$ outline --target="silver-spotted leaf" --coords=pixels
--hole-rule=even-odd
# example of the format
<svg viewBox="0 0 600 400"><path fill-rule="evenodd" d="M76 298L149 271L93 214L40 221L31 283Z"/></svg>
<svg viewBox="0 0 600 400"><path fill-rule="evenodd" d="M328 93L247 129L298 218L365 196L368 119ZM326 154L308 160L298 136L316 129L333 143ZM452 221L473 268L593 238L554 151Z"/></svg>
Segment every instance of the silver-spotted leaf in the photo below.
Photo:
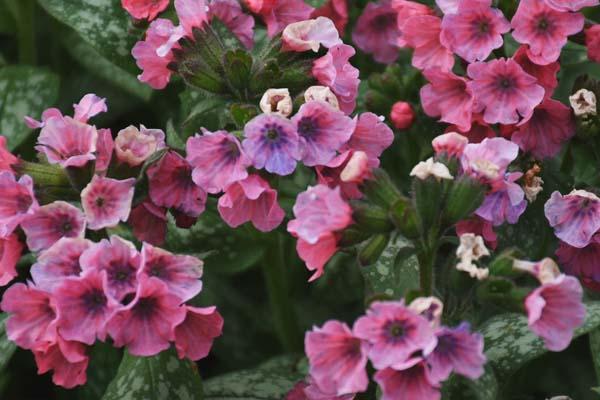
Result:
<svg viewBox="0 0 600 400"><path fill-rule="evenodd" d="M5 322L8 317L7 314L2 313L0 316L0 373L6 367L12 356L16 350L16 345L11 341L7 338L5 328Z"/></svg>

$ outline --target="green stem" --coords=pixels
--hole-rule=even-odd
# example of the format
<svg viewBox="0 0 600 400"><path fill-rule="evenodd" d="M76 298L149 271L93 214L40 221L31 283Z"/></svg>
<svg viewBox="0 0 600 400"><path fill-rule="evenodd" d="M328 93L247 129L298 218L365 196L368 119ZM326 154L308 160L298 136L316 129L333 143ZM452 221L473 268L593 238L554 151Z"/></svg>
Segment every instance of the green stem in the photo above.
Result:
<svg viewBox="0 0 600 400"><path fill-rule="evenodd" d="M281 234L275 233L275 238L266 250L263 259L263 271L267 288L273 318L277 334L282 345L286 352L297 352L302 351L302 339L300 335L293 303L289 293L286 270L287 266L285 261L284 250L285 243Z"/></svg>
<svg viewBox="0 0 600 400"><path fill-rule="evenodd" d="M18 28L18 39L19 61L22 64L36 65L35 23L35 0L6 0L6 3L16 20Z"/></svg>
<svg viewBox="0 0 600 400"><path fill-rule="evenodd" d="M418 255L419 267L420 288L423 296L430 296L433 291L433 272L435 260L436 252L435 247L433 250L425 249Z"/></svg>

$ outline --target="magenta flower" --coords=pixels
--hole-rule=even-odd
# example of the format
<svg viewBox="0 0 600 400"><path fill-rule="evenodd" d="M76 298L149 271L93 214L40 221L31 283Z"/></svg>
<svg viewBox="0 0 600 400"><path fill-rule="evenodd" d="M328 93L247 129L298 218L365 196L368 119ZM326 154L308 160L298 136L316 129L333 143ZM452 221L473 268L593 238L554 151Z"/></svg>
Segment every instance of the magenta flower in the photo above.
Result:
<svg viewBox="0 0 600 400"><path fill-rule="evenodd" d="M365 391L369 382L366 371L368 344L355 336L346 324L333 320L325 322L322 328L314 327L312 331L306 333L305 340L305 350L310 365L309 370L312 379L319 389L326 393L330 393L338 396Z"/></svg>
<svg viewBox="0 0 600 400"><path fill-rule="evenodd" d="M212 0L209 6L209 17L219 19L240 41L246 48L251 49L254 43L254 28L255 22L253 17L244 13L239 2L235 0Z"/></svg>
<svg viewBox="0 0 600 400"><path fill-rule="evenodd" d="M73 341L66 341L58 335L56 341L46 349L33 351L38 369L38 374L43 374L53 370L52 382L56 385L69 389L85 384L87 379L86 372L90 358L86 354L86 346L81 343Z"/></svg>
<svg viewBox="0 0 600 400"><path fill-rule="evenodd" d="M585 30L585 41L588 52L588 58L596 63L600 63L600 23L592 26Z"/></svg>
<svg viewBox="0 0 600 400"><path fill-rule="evenodd" d="M491 8L492 0L461 0L458 4L458 9L456 13L446 14L443 18L441 26L441 41L443 45L464 59L469 62L482 61L489 57L492 51L504 45L502 35L510 30L510 24L499 9Z"/></svg>
<svg viewBox="0 0 600 400"><path fill-rule="evenodd" d="M437 342L435 335L427 319L417 314L405 306L403 301L397 302L376 302L372 303L366 314L355 322L354 329L354 335L370 343L369 358L376 369L382 369L390 367L400 370L416 351L422 351L427 354L434 348Z"/></svg>
<svg viewBox="0 0 600 400"><path fill-rule="evenodd" d="M353 66L349 63L349 59L355 54L355 50L350 46L344 44L340 44L330 48L327 54L313 62L312 74L321 85L328 86L338 98L340 109L349 116L356 106L356 101L358 94L358 87L360 83L358 69Z"/></svg>
<svg viewBox="0 0 600 400"><path fill-rule="evenodd" d="M497 246L497 236L493 229L492 223L476 215L468 219L461 221L456 224L456 233L458 237L459 237L466 233L472 233L479 236L482 236L485 241L485 244L492 249L495 249Z"/></svg>
<svg viewBox="0 0 600 400"><path fill-rule="evenodd" d="M393 7L397 14L397 24L400 31L397 43L397 46L401 48L409 46L404 37L404 30L407 22L414 17L426 15L434 15L434 11L426 5L417 2L406 0L392 0L391 6Z"/></svg>
<svg viewBox="0 0 600 400"><path fill-rule="evenodd" d="M591 7L596 6L599 4L598 0L545 0L550 6L560 11L578 11L585 7Z"/></svg>
<svg viewBox="0 0 600 400"><path fill-rule="evenodd" d="M557 61L560 55L562 47L567 43L568 36L573 35L581 31L584 25L584 16L579 13L561 12L548 5L545 1L533 0L522 0L511 22L513 30L512 35L517 42L529 45L528 55L535 64L546 65Z"/></svg>
<svg viewBox="0 0 600 400"><path fill-rule="evenodd" d="M18 163L18 158L13 155L7 148L7 141L6 137L0 135L0 172L5 171L12 171L12 166Z"/></svg>
<svg viewBox="0 0 600 400"><path fill-rule="evenodd" d="M383 369L375 373L374 378L381 388L383 393L381 400L440 400L441 396L439 389L439 382L433 379L426 362L417 357L412 359L402 370L397 370L390 368Z"/></svg>
<svg viewBox="0 0 600 400"><path fill-rule="evenodd" d="M178 355L182 359L185 357L191 360L196 361L206 357L209 353L215 338L221 336L224 322L221 316L214 306L212 307L201 308L189 306L185 306L185 320L175 327L175 345Z"/></svg>
<svg viewBox="0 0 600 400"><path fill-rule="evenodd" d="M315 18L322 16L331 19L339 32L340 36L343 36L346 26L349 20L348 9L348 5L347 0L328 0L319 8L314 10L311 15L311 18Z"/></svg>
<svg viewBox="0 0 600 400"><path fill-rule="evenodd" d="M247 168L250 164L250 161L242 149L238 139L233 135L225 131L210 132L203 129L203 134L192 137L188 139L186 147L187 154L186 159L193 168L192 178L195 183L208 193L218 193L224 190L229 185L237 181L243 180L248 176Z"/></svg>
<svg viewBox="0 0 600 400"><path fill-rule="evenodd" d="M79 238L61 238L49 248L43 252L38 256L37 261L32 267L30 272L34 282L39 289L49 292L53 292L56 287L59 286L66 277L78 276L81 272L81 267L79 261L81 254L86 250L91 247L93 243L87 239Z"/></svg>
<svg viewBox="0 0 600 400"><path fill-rule="evenodd" d="M436 155L440 155L445 154L452 157L460 158L462 155L465 148L468 143L468 139L464 136L458 133L454 132L449 132L444 134L440 135L433 139L432 146L436 154Z"/></svg>
<svg viewBox="0 0 600 400"><path fill-rule="evenodd" d="M121 0L121 5L130 15L136 19L145 19L152 21L159 14L167 8L169 4L169 0Z"/></svg>
<svg viewBox="0 0 600 400"><path fill-rule="evenodd" d="M343 199L359 199L364 197L358 185L371 177L372 166L368 163L374 164L380 161L377 159L370 159L365 152L361 151L348 150L332 159L326 166L318 166L314 169L317 175L317 183L325 185L333 189L339 186Z"/></svg>
<svg viewBox="0 0 600 400"><path fill-rule="evenodd" d="M492 185L492 190L488 192L481 206L477 209L475 213L482 218L490 222L495 226L502 225L505 221L511 224L517 223L519 218L525 210L527 206L527 201L523 190L521 186L514 182L522 177L523 173L518 172L507 173L504 179L495 181Z"/></svg>
<svg viewBox="0 0 600 400"><path fill-rule="evenodd" d="M285 213L279 205L277 201L277 191L271 188L268 182L256 174L252 174L245 179L231 184L220 198L218 202L218 211L225 222L230 226L235 228L247 222L252 222L255 228L263 232L267 232L272 230L279 226L283 220Z"/></svg>
<svg viewBox="0 0 600 400"><path fill-rule="evenodd" d="M147 277L154 277L164 282L171 293L178 296L182 302L188 301L197 295L202 290L202 282L200 281L203 271L203 262L196 257L185 255L176 255L144 242L141 253L142 257L141 268L138 275L143 275Z"/></svg>
<svg viewBox="0 0 600 400"><path fill-rule="evenodd" d="M247 123L244 129L244 135L243 148L247 155L251 160L253 166L258 169L265 169L269 172L281 175L289 175L294 171L297 161L301 158L299 142L299 137L295 127L292 122L287 119L276 114L261 114Z"/></svg>
<svg viewBox="0 0 600 400"><path fill-rule="evenodd" d="M536 106L542 102L545 92L534 77L528 74L513 59L497 59L485 63L479 62L468 65L468 75L474 80L466 84L475 96L475 112L484 112L484 121L491 124L495 123L510 124L518 123L520 118L528 119Z"/></svg>
<svg viewBox="0 0 600 400"><path fill-rule="evenodd" d="M600 200L595 194L581 190L574 190L570 194L563 196L557 191L553 192L550 198L547 202L544 207L546 217L553 228L557 237L573 247L582 248L589 244L593 236L600 228Z"/></svg>
<svg viewBox="0 0 600 400"><path fill-rule="evenodd" d="M511 140L519 145L522 150L526 152L530 152L533 156L540 159L557 156L563 144L576 134L576 126L574 117L571 109L562 103L552 99L547 99L535 109L530 119L521 124L513 134Z"/></svg>
<svg viewBox="0 0 600 400"><path fill-rule="evenodd" d="M98 96L92 93L83 96L78 104L73 104L74 111L74 115L73 119L83 123L87 123L89 119L101 113L107 112L106 99Z"/></svg>
<svg viewBox="0 0 600 400"><path fill-rule="evenodd" d="M179 297L169 292L165 283L155 278L147 278L140 281L136 296L128 305L118 310L109 321L107 327L116 347L126 346L130 354L137 356L153 356L169 348L170 344L175 338L174 332L176 327L186 319L186 309L182 306Z"/></svg>
<svg viewBox="0 0 600 400"><path fill-rule="evenodd" d="M135 179L118 180L94 175L90 183L81 191L81 201L89 229L96 230L116 226L121 221L127 221L131 208L134 192Z"/></svg>
<svg viewBox="0 0 600 400"><path fill-rule="evenodd" d="M282 35L282 51L289 51L302 52L310 50L314 52L318 52L322 44L326 49L342 43L337 30L332 20L324 17L297 22L289 25L284 29Z"/></svg>
<svg viewBox="0 0 600 400"><path fill-rule="evenodd" d="M0 308L9 315L6 325L7 337L21 348L33 350L44 350L54 341L57 334L57 313L54 301L50 294L37 288L32 284L27 285L22 283L17 283L8 288L5 293L0 304Z"/></svg>
<svg viewBox="0 0 600 400"><path fill-rule="evenodd" d="M309 101L301 106L299 110L291 120L295 126L299 135L299 146L303 163L308 166L324 165L331 161L335 156L337 152L350 138L355 128L356 122L328 104L320 101Z"/></svg>
<svg viewBox="0 0 600 400"><path fill-rule="evenodd" d="M260 14L267 26L268 37L272 37L283 31L285 27L292 23L309 19L314 8L305 3L303 0L271 0L269 1L265 1L265 6L260 10Z"/></svg>
<svg viewBox="0 0 600 400"><path fill-rule="evenodd" d="M403 37L407 45L414 49L412 61L413 66L421 70L433 68L438 68L444 71L451 71L455 61L453 54L447 46L440 41L441 35L441 21L439 17L431 15L423 15L410 18L404 25L403 30Z"/></svg>
<svg viewBox="0 0 600 400"><path fill-rule="evenodd" d="M486 138L480 143L470 143L465 146L461 159L461 164L464 172L469 175L485 182L494 181L503 177L509 164L518 157L518 145L503 138Z"/></svg>
<svg viewBox="0 0 600 400"><path fill-rule="evenodd" d="M584 285L594 290L600 290L600 265L598 262L600 255L600 235L595 234L587 246L582 248L577 248L569 245L561 241L557 250L556 255L559 263L567 274L578 277Z"/></svg>
<svg viewBox="0 0 600 400"><path fill-rule="evenodd" d="M96 146L98 135L96 128L74 119L70 117L63 117L59 118L51 118L47 120L39 135L36 148L39 152L43 153L51 164L58 164L64 167L82 167L88 162L95 159Z"/></svg>
<svg viewBox="0 0 600 400"><path fill-rule="evenodd" d="M458 76L449 71L443 71L439 69L427 69L423 73L430 83L420 89L420 93L422 106L425 113L432 117L441 117L440 121L455 125L462 131L467 131L471 129L472 113L474 102L474 97L472 92L467 85L467 79Z"/></svg>
<svg viewBox="0 0 600 400"><path fill-rule="evenodd" d="M138 286L137 274L141 266L141 257L134 245L130 242L113 235L108 239L104 239L98 243L94 244L82 253L80 260L81 269L85 272L89 270L105 271L107 280L106 293L117 301L122 301L127 294L135 293Z"/></svg>
<svg viewBox="0 0 600 400"><path fill-rule="evenodd" d="M167 230L167 224L168 220L166 214L166 209L155 205L150 201L145 201L134 208L133 208L130 214L128 222L131 226L135 237L141 242L147 242L154 245L162 245L165 241Z"/></svg>
<svg viewBox="0 0 600 400"><path fill-rule="evenodd" d="M298 255L305 263L308 270L314 272L311 276L308 281L311 282L317 279L323 275L325 265L338 250L338 238L336 234L332 233L326 233L319 238L316 243L312 244L300 238L298 240L296 248Z"/></svg>
<svg viewBox="0 0 600 400"><path fill-rule="evenodd" d="M398 58L398 41L400 34L397 22L397 13L392 6L390 0L382 0L377 2L369 2L358 19L352 35L352 39L356 46L366 53L373 54L374 59L378 62L386 64L391 64Z"/></svg>
<svg viewBox="0 0 600 400"><path fill-rule="evenodd" d="M20 241L16 234L12 234L5 238L0 238L0 287L7 285L10 282L19 275L16 269L17 263L21 257L24 246Z"/></svg>
<svg viewBox="0 0 600 400"><path fill-rule="evenodd" d="M551 97L555 89L558 85L557 74L560 69L560 65L558 61L547 65L539 65L533 62L528 51L528 46L522 44L514 54L512 58L522 67L525 72L537 79L537 83L545 89L545 97L547 98Z"/></svg>
<svg viewBox="0 0 600 400"><path fill-rule="evenodd" d="M37 210L39 206L33 192L33 180L27 175L23 176L17 181L14 175L8 171L0 171L0 206L0 237L7 237L15 230L18 225Z"/></svg>
<svg viewBox="0 0 600 400"><path fill-rule="evenodd" d="M451 125L446 128L445 132L457 132L466 137L470 143L478 143L482 142L485 138L493 138L497 137L497 133L490 125L483 121L483 116L480 114L472 114L471 126L469 130L461 130L457 125ZM499 127L502 129L503 125Z"/></svg>
<svg viewBox="0 0 600 400"><path fill-rule="evenodd" d="M85 231L86 224L84 214L76 207L63 201L57 201L41 207L30 216L25 219L21 224L27 238L27 244L30 250L35 251L46 250L61 238L83 238Z"/></svg>
<svg viewBox="0 0 600 400"><path fill-rule="evenodd" d="M97 174L105 174L108 169L110 162L111 162L114 149L114 140L111 133L110 129L98 129L98 137L96 149L96 157L95 170Z"/></svg>
<svg viewBox="0 0 600 400"><path fill-rule="evenodd" d="M527 310L529 328L544 340L545 346L552 351L562 351L568 346L572 339L574 330L582 324L585 318L585 308L582 303L583 292L580 283L576 278L564 275L560 275L552 281L539 287L529 294L525 300L525 306Z"/></svg>
<svg viewBox="0 0 600 400"><path fill-rule="evenodd" d="M138 41L132 49L132 54L136 61L138 67L142 70L142 74L138 75L138 79L155 89L164 89L169 82L172 72L167 66L174 60L174 56L171 51L171 47L177 48L179 45L171 45L169 41L174 34L176 29L170 20L161 18L151 23L146 33L146 37L144 41ZM166 45L169 48L162 55L158 55L158 49Z"/></svg>
<svg viewBox="0 0 600 400"><path fill-rule="evenodd" d="M165 148L165 135L163 131L159 129L147 129L145 126L141 125L140 129L130 126L120 131L114 141L114 146L115 154L119 162L127 164L132 167L137 167L143 163L158 150Z"/></svg>
<svg viewBox="0 0 600 400"><path fill-rule="evenodd" d="M151 200L155 205L167 208L173 208L191 217L197 217L204 211L206 200L206 192L194 183L192 176L192 166L180 155L174 151L168 151L159 161L146 170L149 181L149 192Z"/></svg>
<svg viewBox="0 0 600 400"><path fill-rule="evenodd" d="M379 166L379 158L385 150L393 143L394 137L393 131L383 121L379 116L369 112L359 114L354 131L348 142L342 147L342 151L352 150L364 152L368 157L368 163L371 168L375 168Z"/></svg>
<svg viewBox="0 0 600 400"><path fill-rule="evenodd" d="M484 372L483 367L486 361L486 357L483 353L484 345L483 337L477 333L471 333L469 324L464 322L455 328L450 328L444 327L440 328L436 334L438 342L437 345L431 354L427 355L426 359L431 368L430 373L434 381L444 381L454 372L474 380L479 378Z"/></svg>
<svg viewBox="0 0 600 400"><path fill-rule="evenodd" d="M108 290L107 285L106 272L92 269L87 271L80 277L73 277L67 278L58 286L53 295L59 314L57 326L63 339L76 341L91 345L98 339L104 341L106 337L106 323L120 303L105 294Z"/></svg>

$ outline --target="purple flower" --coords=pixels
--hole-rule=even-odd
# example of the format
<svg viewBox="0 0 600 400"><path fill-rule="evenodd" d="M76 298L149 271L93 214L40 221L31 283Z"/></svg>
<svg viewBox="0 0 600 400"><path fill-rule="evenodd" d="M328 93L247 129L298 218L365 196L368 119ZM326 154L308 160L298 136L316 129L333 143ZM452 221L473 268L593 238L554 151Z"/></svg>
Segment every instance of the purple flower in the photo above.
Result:
<svg viewBox="0 0 600 400"><path fill-rule="evenodd" d="M549 222L555 231L555 235L560 239L573 247L582 248L589 244L593 236L600 228L600 200L595 194L582 190L574 190L570 194L563 196L557 191L555 191L545 205L545 215Z"/></svg>
<svg viewBox="0 0 600 400"><path fill-rule="evenodd" d="M441 396L439 389L439 382L432 378L427 365L425 361L420 358L414 358L401 369L386 368L379 371L374 375L374 380L378 383L382 390L383 394L380 400L439 400Z"/></svg>
<svg viewBox="0 0 600 400"><path fill-rule="evenodd" d="M492 191L486 195L484 201L476 212L477 215L490 222L495 226L501 225L506 221L514 225L518 220L520 216L525 210L527 206L527 201L523 190L520 185L513 183L522 177L522 172L508 173L503 180L496 181L492 186Z"/></svg>

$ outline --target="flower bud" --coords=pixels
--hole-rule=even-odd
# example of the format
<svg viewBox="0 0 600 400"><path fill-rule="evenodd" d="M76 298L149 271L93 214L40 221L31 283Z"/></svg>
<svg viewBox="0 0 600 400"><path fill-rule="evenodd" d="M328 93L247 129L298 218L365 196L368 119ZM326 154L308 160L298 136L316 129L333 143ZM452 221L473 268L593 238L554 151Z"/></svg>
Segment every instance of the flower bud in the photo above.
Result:
<svg viewBox="0 0 600 400"><path fill-rule="evenodd" d="M470 216L483 202L485 194L485 187L478 181L467 176L462 176L453 182L451 187L448 192L446 199L446 203L443 211L444 221L447 225L452 225Z"/></svg>
<svg viewBox="0 0 600 400"><path fill-rule="evenodd" d="M382 207L387 208L391 207L394 204L401 198L401 194L396 185L392 181L388 174L383 169L376 169L372 171L373 178L365 181L361 188L366 197L370 200Z"/></svg>
<svg viewBox="0 0 600 400"><path fill-rule="evenodd" d="M597 114L597 101L596 96L593 92L586 89L579 89L576 93L569 97L570 104L576 116L581 117L586 117L593 116Z"/></svg>
<svg viewBox="0 0 600 400"><path fill-rule="evenodd" d="M388 243L389 239L389 235L383 234L380 234L373 236L359 252L358 257L359 266L360 265L364 267L375 263L379 258L385 249Z"/></svg>
<svg viewBox="0 0 600 400"><path fill-rule="evenodd" d="M334 108L339 110L339 103L337 98L330 88L326 86L311 86L306 90L304 94L304 98L306 102L313 101L321 101L325 102L329 104Z"/></svg>
<svg viewBox="0 0 600 400"><path fill-rule="evenodd" d="M419 236L418 224L416 211L409 198L400 198L391 206L389 216L396 227L402 234L408 238L415 238Z"/></svg>
<svg viewBox="0 0 600 400"><path fill-rule="evenodd" d="M270 89L265 92L260 101L260 109L266 114L271 114L273 113L278 114L284 117L288 117L292 113L293 105L291 97L288 89L284 88L285 89Z"/></svg>
<svg viewBox="0 0 600 400"><path fill-rule="evenodd" d="M393 225L388 215L387 210L384 209L375 205L362 202L353 203L353 219L360 229L366 232L379 233L383 233L391 231L393 229Z"/></svg>
<svg viewBox="0 0 600 400"><path fill-rule="evenodd" d="M414 111L412 107L409 103L405 102L396 102L392 107L390 116L393 126L398 129L401 130L409 129L412 125L415 119L415 115Z"/></svg>
<svg viewBox="0 0 600 400"><path fill-rule="evenodd" d="M413 193L415 206L420 223L421 231L423 233L430 232L432 229L439 230L439 220L441 208L444 189L443 184L432 176L424 180L415 179L413 183Z"/></svg>
<svg viewBox="0 0 600 400"><path fill-rule="evenodd" d="M130 126L120 131L117 136L114 143L116 156L119 161L132 167L138 167L143 163L153 154L158 150L165 147L165 136L163 130L153 129L147 129L142 125L140 130L133 126Z"/></svg>

